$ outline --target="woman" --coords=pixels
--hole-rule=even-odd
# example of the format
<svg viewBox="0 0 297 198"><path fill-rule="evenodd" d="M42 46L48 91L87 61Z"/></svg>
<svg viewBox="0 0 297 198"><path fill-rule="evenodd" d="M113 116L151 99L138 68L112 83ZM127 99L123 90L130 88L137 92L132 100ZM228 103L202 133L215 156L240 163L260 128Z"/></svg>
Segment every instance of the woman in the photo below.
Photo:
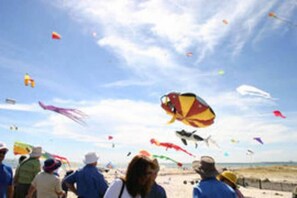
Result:
<svg viewBox="0 0 297 198"><path fill-rule="evenodd" d="M149 192L154 181L153 175L156 168L156 166L151 159L145 156L141 155L136 155L131 161L128 166L125 178L117 179L113 182L107 190L104 198L142 198L146 196Z"/></svg>
<svg viewBox="0 0 297 198"><path fill-rule="evenodd" d="M56 198L59 196L63 196L64 194L63 189L62 191L61 181L54 173L54 171L58 169L61 165L61 162L57 160L49 158L49 159L45 160L44 162L43 171L36 175L31 184L28 194L25 198L32 198L33 193L37 190L37 198Z"/></svg>
<svg viewBox="0 0 297 198"><path fill-rule="evenodd" d="M219 180L223 182L230 186L235 192L238 198L244 198L243 194L242 194L238 188L237 183L236 185L237 180L237 176L233 172L226 170L227 171L223 171L220 175L217 176L218 180Z"/></svg>

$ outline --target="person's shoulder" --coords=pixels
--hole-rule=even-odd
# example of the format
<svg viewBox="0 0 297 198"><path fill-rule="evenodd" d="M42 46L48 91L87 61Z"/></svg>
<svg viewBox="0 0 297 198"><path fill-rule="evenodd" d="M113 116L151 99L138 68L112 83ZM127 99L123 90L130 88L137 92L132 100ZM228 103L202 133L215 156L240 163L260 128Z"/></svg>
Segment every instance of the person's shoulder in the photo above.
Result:
<svg viewBox="0 0 297 198"><path fill-rule="evenodd" d="M12 167L8 165L4 164L2 164L3 169L7 171L12 173Z"/></svg>

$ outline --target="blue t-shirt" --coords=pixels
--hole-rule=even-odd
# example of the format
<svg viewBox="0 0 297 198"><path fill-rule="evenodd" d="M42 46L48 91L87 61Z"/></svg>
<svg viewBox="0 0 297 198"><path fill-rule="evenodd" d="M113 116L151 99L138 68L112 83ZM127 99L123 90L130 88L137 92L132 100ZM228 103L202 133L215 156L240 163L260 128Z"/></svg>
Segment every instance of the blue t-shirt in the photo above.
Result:
<svg viewBox="0 0 297 198"><path fill-rule="evenodd" d="M6 198L7 190L8 186L11 186L13 182L13 173L11 167L8 166L4 164L0 164L0 197L2 198Z"/></svg>
<svg viewBox="0 0 297 198"><path fill-rule="evenodd" d="M166 195L165 189L161 186L159 185L155 182L151 188L151 190L148 195L145 196L145 198L164 198L168 197Z"/></svg>
<svg viewBox="0 0 297 198"><path fill-rule="evenodd" d="M209 179L204 179L202 180L194 187L193 192L193 198L236 198L236 194L232 188L228 186L224 183L220 181L219 181L215 178L207 178Z"/></svg>
<svg viewBox="0 0 297 198"><path fill-rule="evenodd" d="M86 166L70 175L63 180L67 183L72 184L76 183L77 189L77 193L79 197L88 198L94 198L103 197L108 187L108 186L103 176L95 166L90 165L86 165Z"/></svg>

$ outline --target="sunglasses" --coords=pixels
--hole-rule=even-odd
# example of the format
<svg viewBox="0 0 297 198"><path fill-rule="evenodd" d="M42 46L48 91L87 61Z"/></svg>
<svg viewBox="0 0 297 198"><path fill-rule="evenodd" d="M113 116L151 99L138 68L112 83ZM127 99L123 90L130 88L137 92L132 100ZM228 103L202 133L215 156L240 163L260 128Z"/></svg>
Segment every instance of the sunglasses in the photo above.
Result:
<svg viewBox="0 0 297 198"><path fill-rule="evenodd" d="M0 155L1 154L5 155L7 152L8 151L0 151Z"/></svg>

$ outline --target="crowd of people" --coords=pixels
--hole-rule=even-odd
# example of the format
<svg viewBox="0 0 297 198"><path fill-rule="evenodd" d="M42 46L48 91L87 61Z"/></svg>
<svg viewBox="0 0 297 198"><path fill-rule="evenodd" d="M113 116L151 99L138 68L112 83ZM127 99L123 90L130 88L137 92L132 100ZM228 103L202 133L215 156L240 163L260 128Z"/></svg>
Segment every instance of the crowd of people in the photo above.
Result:
<svg viewBox="0 0 297 198"><path fill-rule="evenodd" d="M50 158L45 160L42 167L39 159L42 154L42 147L34 147L28 158L20 157L19 164L17 167L14 175L11 167L2 163L6 154L9 150L4 143L0 143L0 198L67 198L67 191L71 191L79 198L96 198L100 197L105 198L167 198L165 190L161 185L157 184L156 180L160 167L157 160L144 155L136 155L130 162L126 171L125 176L116 178L109 186L103 175L97 167L98 160L99 158L95 152L90 152L85 155L83 161L85 165L84 167L75 171L68 171L63 179L59 178L57 171L61 166L61 162L55 159ZM244 197L237 187L236 183L237 177L232 171L225 171L219 174L215 166L215 162L213 158L209 156L202 156L200 160L197 160L192 163L192 167L200 176L202 180L193 187L193 198L240 198Z"/></svg>

